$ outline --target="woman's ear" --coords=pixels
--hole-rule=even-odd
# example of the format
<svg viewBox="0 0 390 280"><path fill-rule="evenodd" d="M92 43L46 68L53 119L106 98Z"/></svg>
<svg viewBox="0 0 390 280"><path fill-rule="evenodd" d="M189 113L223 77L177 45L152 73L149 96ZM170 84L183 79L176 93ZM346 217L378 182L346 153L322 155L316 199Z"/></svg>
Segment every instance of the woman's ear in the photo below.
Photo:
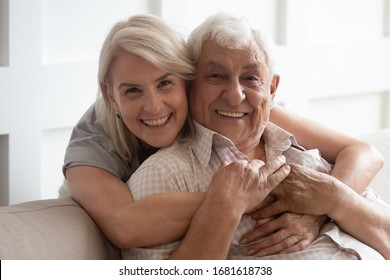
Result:
<svg viewBox="0 0 390 280"><path fill-rule="evenodd" d="M272 99L274 99L276 94L277 89L279 84L280 79L280 75L276 74L275 74L272 79L271 85L270 88L270 93L272 97Z"/></svg>
<svg viewBox="0 0 390 280"><path fill-rule="evenodd" d="M111 87L106 84L105 84L101 86L103 93L107 98L113 107L116 112L120 111L119 110L119 107L115 99L114 94L111 89Z"/></svg>

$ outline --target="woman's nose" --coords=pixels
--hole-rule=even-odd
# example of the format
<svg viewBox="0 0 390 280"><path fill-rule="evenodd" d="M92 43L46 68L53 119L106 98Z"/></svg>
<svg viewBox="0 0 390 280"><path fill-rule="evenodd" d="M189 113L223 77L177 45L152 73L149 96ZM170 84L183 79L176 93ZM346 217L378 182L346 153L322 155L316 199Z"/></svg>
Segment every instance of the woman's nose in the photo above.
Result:
<svg viewBox="0 0 390 280"><path fill-rule="evenodd" d="M163 103L159 94L155 92L151 92L145 96L147 96L147 98L145 98L144 109L145 112L153 114L158 114L163 106Z"/></svg>

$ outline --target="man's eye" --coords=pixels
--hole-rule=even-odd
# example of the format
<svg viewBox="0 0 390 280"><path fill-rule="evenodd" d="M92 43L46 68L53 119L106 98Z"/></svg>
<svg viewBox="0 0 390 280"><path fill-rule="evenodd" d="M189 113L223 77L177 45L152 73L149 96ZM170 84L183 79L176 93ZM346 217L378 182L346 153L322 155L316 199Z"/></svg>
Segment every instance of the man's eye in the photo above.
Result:
<svg viewBox="0 0 390 280"><path fill-rule="evenodd" d="M249 76L245 78L247 81L258 82L261 80L257 77L255 76Z"/></svg>
<svg viewBox="0 0 390 280"><path fill-rule="evenodd" d="M217 73L214 73L210 74L206 77L209 79L222 79L224 77L223 74Z"/></svg>

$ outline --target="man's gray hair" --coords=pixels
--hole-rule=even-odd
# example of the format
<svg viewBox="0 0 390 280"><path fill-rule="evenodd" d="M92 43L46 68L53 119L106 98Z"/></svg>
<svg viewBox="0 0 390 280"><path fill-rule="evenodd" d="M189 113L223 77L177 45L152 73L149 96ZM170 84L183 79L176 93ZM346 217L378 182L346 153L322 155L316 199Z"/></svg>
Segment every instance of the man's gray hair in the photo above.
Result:
<svg viewBox="0 0 390 280"><path fill-rule="evenodd" d="M260 28L256 28L251 25L247 19L224 13L218 13L208 18L200 25L191 32L187 41L187 45L192 55L192 59L196 62L199 58L204 42L210 39L215 40L220 46L235 49L242 48L248 46L252 39L258 44L259 48L263 53L265 57L266 63L270 72L271 78L275 73L274 48L274 43Z"/></svg>

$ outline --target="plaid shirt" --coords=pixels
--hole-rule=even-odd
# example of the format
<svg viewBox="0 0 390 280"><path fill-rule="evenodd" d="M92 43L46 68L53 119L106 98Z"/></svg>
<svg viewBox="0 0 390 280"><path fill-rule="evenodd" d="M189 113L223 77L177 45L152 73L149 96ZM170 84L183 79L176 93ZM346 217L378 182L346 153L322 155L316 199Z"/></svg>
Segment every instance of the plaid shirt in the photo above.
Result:
<svg viewBox="0 0 390 280"><path fill-rule="evenodd" d="M132 176L128 182L129 187L135 200L148 196L161 193L178 192L206 192L213 175L219 168L221 159L230 162L249 159L237 149L229 139L196 123L196 135L193 141L180 142L176 141L170 146L160 150L145 161ZM300 252L259 257L246 255L247 247L239 244L239 240L243 234L255 228L255 222L249 215L244 215L234 235L228 257L230 259L292 259L296 260L303 259L383 259L381 255L371 248L340 230L334 223L329 223L324 226L318 238L307 248ZM299 145L291 134L269 122L262 136L265 146L267 161L271 161L281 154L285 155L287 163L296 163L329 174L332 168L320 155L318 150L306 150ZM130 259L165 259L176 248L179 242L148 247L121 250L123 257Z"/></svg>

